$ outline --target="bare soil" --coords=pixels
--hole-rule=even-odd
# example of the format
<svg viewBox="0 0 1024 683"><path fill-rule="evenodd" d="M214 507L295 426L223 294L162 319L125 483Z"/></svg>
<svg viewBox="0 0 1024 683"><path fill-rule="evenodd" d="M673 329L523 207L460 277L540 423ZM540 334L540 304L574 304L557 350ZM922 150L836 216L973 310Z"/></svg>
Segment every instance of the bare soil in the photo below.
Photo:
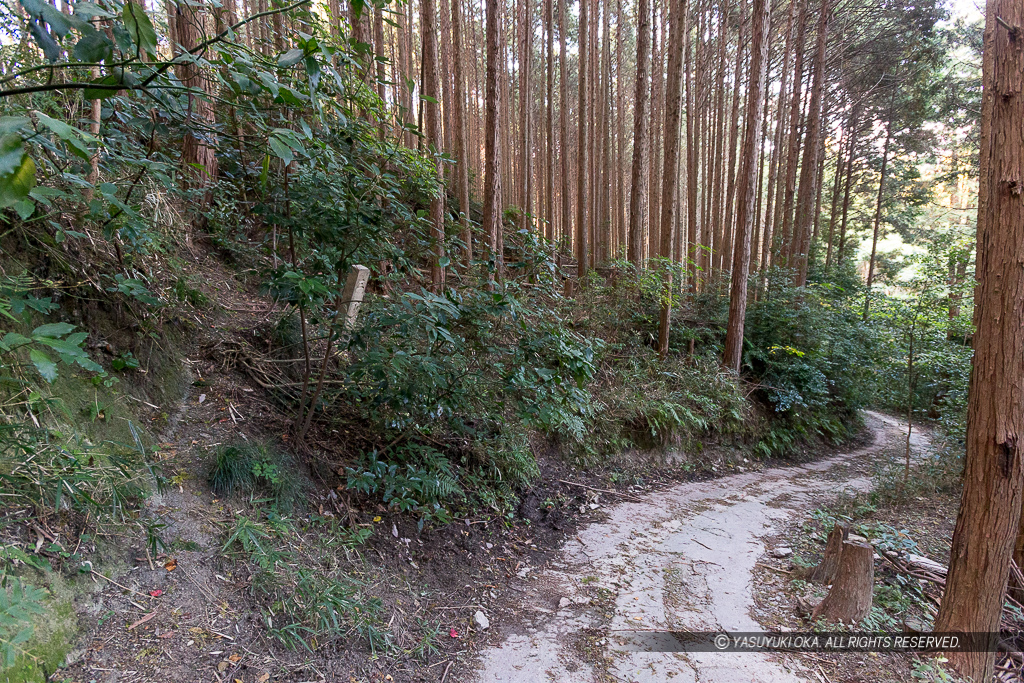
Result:
<svg viewBox="0 0 1024 683"><path fill-rule="evenodd" d="M372 652L357 634L304 651L288 650L267 634L248 568L224 557L221 548L235 516L249 508L246 500L214 497L206 481L213 446L246 441L275 441L287 444L289 418L239 355L243 342L257 349L268 323L281 311L208 254L187 265L199 287L214 304L176 322L184 345L187 388L179 404L161 405L160 392L137 391L132 406L159 436L158 463L173 485L148 500L144 516L167 526L160 532L168 550L155 556L147 551L144 538L135 527L102 542L103 565L71 580L90 584L76 601L81 638L56 680L113 683L174 680L261 683L268 681L469 681L474 653L496 641L523 612L524 579L562 564L562 546L575 543L580 529L607 519L612 505L646 499L683 481L700 482L744 469L753 480L766 463L744 463L740 450L711 444L696 467L667 466L641 454L611 472L604 470L582 471L563 460L551 444L535 443L542 475L512 515L462 514L449 526L417 528L416 520L344 491L337 471L381 438L354 421L341 433L313 429L305 455L308 500L295 514L300 520L312 513L373 529L370 539L355 552L339 554L336 561L382 603L382 616L395 646L387 652ZM606 656L593 644L601 638L585 630L572 637L582 660L599 664ZM595 605L611 604L612 594L594 584L580 593ZM481 630L472 619L478 610L490 619L490 630ZM796 460L813 459L819 452L809 447Z"/></svg>

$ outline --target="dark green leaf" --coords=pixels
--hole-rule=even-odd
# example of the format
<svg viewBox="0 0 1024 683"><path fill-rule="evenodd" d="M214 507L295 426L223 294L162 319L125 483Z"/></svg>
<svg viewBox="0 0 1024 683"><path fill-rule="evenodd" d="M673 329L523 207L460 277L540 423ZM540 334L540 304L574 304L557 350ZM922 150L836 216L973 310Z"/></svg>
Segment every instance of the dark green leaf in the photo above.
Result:
<svg viewBox="0 0 1024 683"><path fill-rule="evenodd" d="M293 48L280 57L278 61L278 68L287 68L293 66L303 59L305 52L300 48Z"/></svg>
<svg viewBox="0 0 1024 683"><path fill-rule="evenodd" d="M22 220L27 220L31 217L35 210L35 203L29 199L22 199L14 203L13 207Z"/></svg>
<svg viewBox="0 0 1024 683"><path fill-rule="evenodd" d="M88 88L83 91L83 96L85 100L106 99L115 96L119 92L120 87L110 87L108 88ZM101 78L90 82L94 84L108 86L121 86L121 80L117 74L111 74Z"/></svg>
<svg viewBox="0 0 1024 683"><path fill-rule="evenodd" d="M30 360L44 379L48 382L54 381L57 377L57 365L49 356L40 350L36 349L30 349Z"/></svg>
<svg viewBox="0 0 1024 683"><path fill-rule="evenodd" d="M76 44L73 50L73 56L79 61L92 63L101 62L110 59L112 55L113 45L104 33L100 31L93 30L85 32Z"/></svg>
<svg viewBox="0 0 1024 683"><path fill-rule="evenodd" d="M58 337L74 332L75 326L68 323L60 323L52 323L43 325L36 328L31 332L35 336Z"/></svg>
<svg viewBox="0 0 1024 683"><path fill-rule="evenodd" d="M46 337L43 337L36 340L36 341L52 348L62 354L73 358L83 356L85 352L77 345L64 340Z"/></svg>
<svg viewBox="0 0 1024 683"><path fill-rule="evenodd" d="M55 134L67 143L69 148L73 154L85 160L90 159L90 153L83 139L83 133L77 129L60 120L54 119L38 111L36 113L39 123Z"/></svg>
<svg viewBox="0 0 1024 683"><path fill-rule="evenodd" d="M290 164L294 157L291 148L276 137L271 137L269 140L270 147L274 151L275 155L282 159L285 164Z"/></svg>
<svg viewBox="0 0 1024 683"><path fill-rule="evenodd" d="M43 52L46 59L52 63L57 61L60 57L60 49L56 42L46 29L35 19L31 19L28 23L30 32Z"/></svg>
<svg viewBox="0 0 1024 683"><path fill-rule="evenodd" d="M24 154L24 147L21 135L14 133L10 133L0 137L0 177L7 175L12 173L20 167Z"/></svg>
<svg viewBox="0 0 1024 683"><path fill-rule="evenodd" d="M19 164L15 170L11 173L0 175L0 208L8 207L25 198L35 185L35 164L31 157L23 153Z"/></svg>
<svg viewBox="0 0 1024 683"><path fill-rule="evenodd" d="M122 18L126 29L136 45L150 55L156 55L157 36L150 20L144 9L130 0L123 7Z"/></svg>

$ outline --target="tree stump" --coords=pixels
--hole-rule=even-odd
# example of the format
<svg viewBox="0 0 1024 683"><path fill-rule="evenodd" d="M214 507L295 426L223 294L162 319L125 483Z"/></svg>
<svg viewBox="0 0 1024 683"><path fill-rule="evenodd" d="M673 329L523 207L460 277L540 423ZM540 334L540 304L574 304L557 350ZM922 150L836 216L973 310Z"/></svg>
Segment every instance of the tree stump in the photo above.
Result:
<svg viewBox="0 0 1024 683"><path fill-rule="evenodd" d="M812 582L827 584L833 583L840 563L844 541L848 538L849 530L847 526L837 524L828 536L822 562L814 568L810 576Z"/></svg>
<svg viewBox="0 0 1024 683"><path fill-rule="evenodd" d="M822 618L830 622L856 623L867 617L872 604L874 551L871 545L859 542L845 541L842 546L839 564L832 587L826 597L813 612L812 621Z"/></svg>

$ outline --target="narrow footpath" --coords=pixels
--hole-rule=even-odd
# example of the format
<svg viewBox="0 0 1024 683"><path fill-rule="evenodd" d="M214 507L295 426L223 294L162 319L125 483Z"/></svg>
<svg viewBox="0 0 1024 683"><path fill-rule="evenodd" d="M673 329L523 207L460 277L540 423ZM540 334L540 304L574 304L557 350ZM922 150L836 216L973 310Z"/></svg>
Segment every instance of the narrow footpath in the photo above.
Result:
<svg viewBox="0 0 1024 683"><path fill-rule="evenodd" d="M591 524L565 545L558 557L545 568L525 577L516 589L522 594L511 624L494 624L491 628L502 629L499 643L480 652L476 681L527 683L553 681L564 683L604 681L675 683L793 683L817 679L803 675L800 664L776 653L690 653L636 652L623 645L622 632L652 629L743 632L763 630L751 615L753 574L757 561L769 551L765 540L790 519L846 490L865 491L872 485L867 466L888 441L906 437L906 426L887 416L869 412L864 416L874 441L864 448L801 466L737 474L703 482L681 484L655 494L643 503L624 502L611 507L607 521ZM916 457L929 450L928 438L915 432L912 445Z"/></svg>

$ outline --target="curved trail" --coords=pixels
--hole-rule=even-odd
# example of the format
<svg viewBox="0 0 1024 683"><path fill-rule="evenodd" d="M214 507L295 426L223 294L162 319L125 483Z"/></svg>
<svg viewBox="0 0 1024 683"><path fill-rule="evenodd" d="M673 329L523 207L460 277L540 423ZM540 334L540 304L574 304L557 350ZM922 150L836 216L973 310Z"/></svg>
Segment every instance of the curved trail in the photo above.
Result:
<svg viewBox="0 0 1024 683"><path fill-rule="evenodd" d="M883 448L889 439L905 438L905 427L890 417L868 412L865 418L875 440L866 448L801 466L732 475L705 482L681 484L652 495L644 503L622 503L612 507L607 520L589 525L565 545L557 559L518 586L523 596L515 612L523 619L517 630L504 633L501 643L481 651L476 681L588 683L595 681L698 683L801 683L807 679L781 657L770 653L659 653L623 651L608 634L617 630L648 629L755 631L763 630L751 615L753 570L758 559L766 552L764 538L774 533L776 527L816 503L848 489L862 491L871 488L870 476L858 465ZM928 446L926 437L916 433L911 443L918 454Z"/></svg>

